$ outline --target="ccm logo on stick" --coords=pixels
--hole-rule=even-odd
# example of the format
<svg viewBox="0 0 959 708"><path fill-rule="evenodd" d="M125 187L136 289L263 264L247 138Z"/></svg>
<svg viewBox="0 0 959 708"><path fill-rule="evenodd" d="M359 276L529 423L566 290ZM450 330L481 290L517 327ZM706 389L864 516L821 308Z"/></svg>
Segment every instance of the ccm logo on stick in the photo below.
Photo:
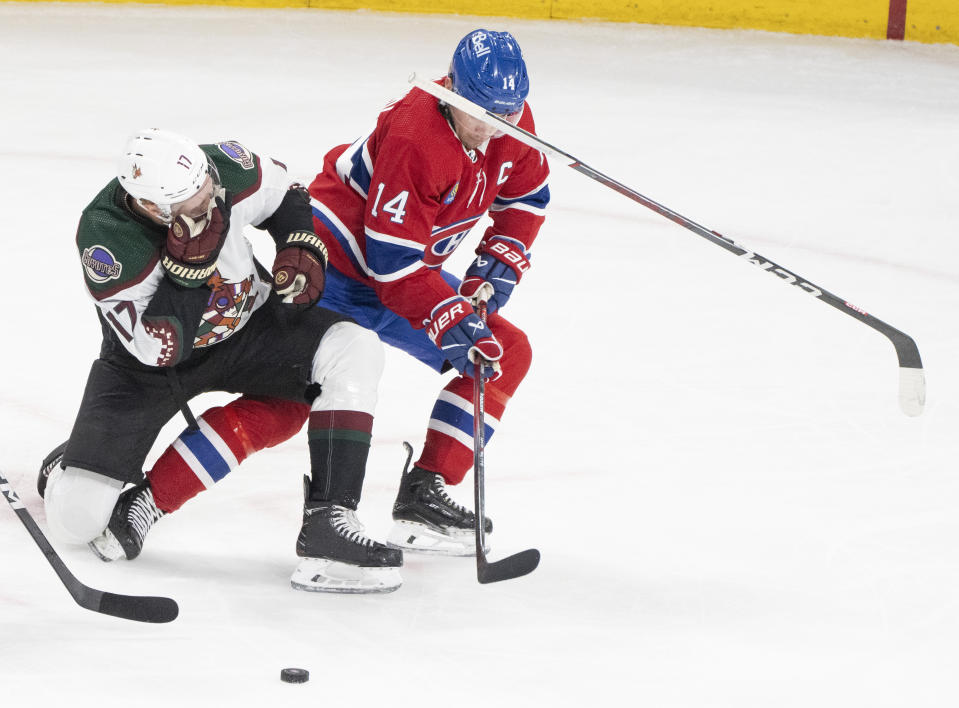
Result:
<svg viewBox="0 0 959 708"><path fill-rule="evenodd" d="M770 262L764 260L752 252L747 251L740 256L764 270L771 272L775 274L790 284L795 285L818 298L822 295L821 291L810 283L800 280L794 275Z"/></svg>

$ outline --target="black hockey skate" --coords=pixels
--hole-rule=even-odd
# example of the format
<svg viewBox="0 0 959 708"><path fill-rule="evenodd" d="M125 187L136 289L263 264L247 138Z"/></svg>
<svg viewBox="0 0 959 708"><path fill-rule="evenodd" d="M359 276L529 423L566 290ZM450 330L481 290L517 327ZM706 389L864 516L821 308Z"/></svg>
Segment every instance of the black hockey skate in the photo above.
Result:
<svg viewBox="0 0 959 708"><path fill-rule="evenodd" d="M62 460L68 441L65 441L52 450L44 459L41 464L37 481L37 490L40 497L43 499L50 473L57 467L61 465Z"/></svg>
<svg viewBox="0 0 959 708"><path fill-rule="evenodd" d="M442 476L415 466L410 471L409 466L413 449L408 447L409 453L392 514L395 523L388 538L388 545L401 549L442 555L463 556L475 556L475 513L449 497ZM487 535L491 533L493 527L490 518L484 518L484 528Z"/></svg>
<svg viewBox="0 0 959 708"><path fill-rule="evenodd" d="M107 562L124 558L131 561L140 554L146 535L158 519L166 514L157 508L148 481L144 481L120 494L107 528L102 534L88 544L91 549L98 557Z"/></svg>
<svg viewBox="0 0 959 708"><path fill-rule="evenodd" d="M303 558L290 580L293 588L310 591L345 593L381 593L396 590L402 582L398 569L403 563L402 552L366 537L363 526L352 509L329 502L307 500L304 505L303 523L296 544L297 555Z"/></svg>

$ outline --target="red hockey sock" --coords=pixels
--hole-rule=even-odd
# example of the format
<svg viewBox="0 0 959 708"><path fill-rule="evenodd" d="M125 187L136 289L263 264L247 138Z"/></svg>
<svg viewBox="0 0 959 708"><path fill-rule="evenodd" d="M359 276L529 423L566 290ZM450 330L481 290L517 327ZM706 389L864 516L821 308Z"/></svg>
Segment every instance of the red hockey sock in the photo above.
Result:
<svg viewBox="0 0 959 708"><path fill-rule="evenodd" d="M309 413L307 404L266 397L243 396L222 407L210 408L198 418L199 430L186 430L167 448L147 474L158 509L169 513L179 508L186 501L223 478L253 452L282 443L301 429Z"/></svg>

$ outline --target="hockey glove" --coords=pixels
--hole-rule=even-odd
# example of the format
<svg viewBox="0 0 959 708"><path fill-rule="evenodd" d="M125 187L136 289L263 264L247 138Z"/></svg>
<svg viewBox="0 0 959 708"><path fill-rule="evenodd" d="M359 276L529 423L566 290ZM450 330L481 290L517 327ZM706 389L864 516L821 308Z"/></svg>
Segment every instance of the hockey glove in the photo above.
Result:
<svg viewBox="0 0 959 708"><path fill-rule="evenodd" d="M194 288L204 284L215 271L218 256L229 231L231 205L232 199L221 187L205 217L195 219L186 215L177 216L169 226L166 242L162 251L161 263L168 276L179 285L190 288Z"/></svg>
<svg viewBox="0 0 959 708"><path fill-rule="evenodd" d="M487 310L489 314L504 306L521 277L529 268L529 254L521 242L506 236L498 235L482 241L476 251L477 257L467 270L459 289L459 294L471 300L475 308L485 296L483 285L487 284L494 294L488 299Z"/></svg>
<svg viewBox="0 0 959 708"><path fill-rule="evenodd" d="M279 246L272 269L275 292L282 297L283 302L301 310L315 305L321 297L325 284L325 272L328 257L326 247L315 234L309 231L295 231L287 236Z"/></svg>
<svg viewBox="0 0 959 708"><path fill-rule="evenodd" d="M503 354L503 348L486 324L475 314L469 302L462 297L454 296L435 306L427 323L427 335L440 348L447 359L460 373L472 376L475 370L473 365L480 359L484 360L483 377L497 379L500 375L499 360Z"/></svg>

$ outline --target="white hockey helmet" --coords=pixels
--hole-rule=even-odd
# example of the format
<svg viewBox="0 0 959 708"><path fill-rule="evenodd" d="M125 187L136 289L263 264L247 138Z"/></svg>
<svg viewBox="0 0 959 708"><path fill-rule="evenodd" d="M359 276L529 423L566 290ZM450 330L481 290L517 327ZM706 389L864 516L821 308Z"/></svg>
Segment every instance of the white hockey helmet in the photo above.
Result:
<svg viewBox="0 0 959 708"><path fill-rule="evenodd" d="M170 131L152 128L137 131L127 139L117 165L117 178L125 190L135 199L149 201L157 205L166 221L172 218L172 205L187 200L200 190L210 172L206 154L192 141Z"/></svg>

